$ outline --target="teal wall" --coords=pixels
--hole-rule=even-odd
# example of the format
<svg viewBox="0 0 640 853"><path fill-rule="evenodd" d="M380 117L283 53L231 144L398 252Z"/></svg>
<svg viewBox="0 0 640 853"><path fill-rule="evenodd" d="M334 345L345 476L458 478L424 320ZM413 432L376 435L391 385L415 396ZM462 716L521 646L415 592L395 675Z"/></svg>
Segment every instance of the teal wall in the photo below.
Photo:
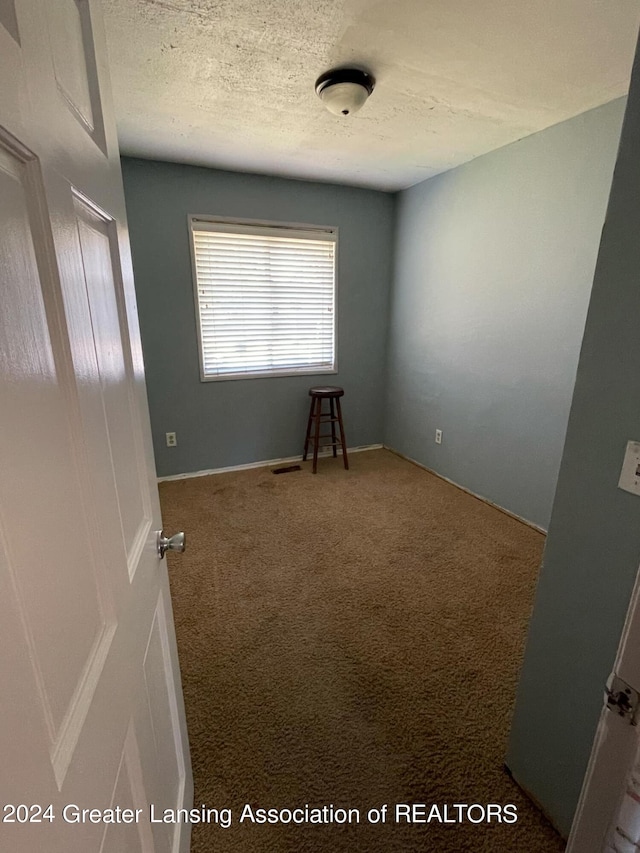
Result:
<svg viewBox="0 0 640 853"><path fill-rule="evenodd" d="M597 252L619 138L625 102L620 99L489 154L401 193L397 205L396 248L388 366L388 398L385 443L489 500L546 529L549 522ZM443 429L443 444L434 444L435 428Z"/></svg>
<svg viewBox="0 0 640 853"><path fill-rule="evenodd" d="M640 498L616 488L627 440L640 440L640 338L638 327L640 309L640 53L636 59L581 350L562 463L519 688L508 759L515 777L539 800L562 830L568 831L585 772L602 703L604 682L611 670L640 560Z"/></svg>
<svg viewBox="0 0 640 853"><path fill-rule="evenodd" d="M343 385L345 392L343 407L347 440L350 447L382 442L385 358L395 199L390 194L347 187L228 172L168 163L125 158L122 162L157 471L161 476L291 456L301 453L308 410L308 387L319 382ZM286 377L208 382L200 382L187 215L191 213L331 226L339 227L338 282L338 375ZM178 447L166 448L165 432L176 431Z"/></svg>

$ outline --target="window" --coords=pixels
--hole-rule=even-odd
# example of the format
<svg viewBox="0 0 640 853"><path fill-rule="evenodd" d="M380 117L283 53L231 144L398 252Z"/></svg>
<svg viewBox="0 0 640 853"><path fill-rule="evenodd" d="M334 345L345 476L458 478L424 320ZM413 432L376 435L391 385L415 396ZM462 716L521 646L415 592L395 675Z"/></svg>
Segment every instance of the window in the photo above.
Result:
<svg viewBox="0 0 640 853"><path fill-rule="evenodd" d="M309 373L335 373L335 285L336 229L312 229L241 223L190 217L202 379L209 380Z"/></svg>

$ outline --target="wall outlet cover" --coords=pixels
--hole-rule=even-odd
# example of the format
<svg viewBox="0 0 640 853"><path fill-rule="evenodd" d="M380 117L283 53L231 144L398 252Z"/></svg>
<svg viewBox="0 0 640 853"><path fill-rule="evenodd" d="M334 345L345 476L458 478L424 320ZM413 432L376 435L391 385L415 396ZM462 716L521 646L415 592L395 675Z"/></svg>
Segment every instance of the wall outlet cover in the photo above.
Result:
<svg viewBox="0 0 640 853"><path fill-rule="evenodd" d="M640 495L640 442L634 441L628 441L626 447L622 468L619 480L618 487L633 494Z"/></svg>

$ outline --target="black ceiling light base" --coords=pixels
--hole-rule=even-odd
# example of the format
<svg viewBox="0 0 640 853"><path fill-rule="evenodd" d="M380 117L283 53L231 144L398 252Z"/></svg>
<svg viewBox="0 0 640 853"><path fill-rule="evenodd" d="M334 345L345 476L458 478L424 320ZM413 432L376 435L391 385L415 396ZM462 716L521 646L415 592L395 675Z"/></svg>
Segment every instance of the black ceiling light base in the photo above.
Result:
<svg viewBox="0 0 640 853"><path fill-rule="evenodd" d="M358 111L364 104L374 88L375 80L371 74L360 69L350 68L337 68L322 74L316 81L315 90L329 111L336 115L350 115Z"/></svg>

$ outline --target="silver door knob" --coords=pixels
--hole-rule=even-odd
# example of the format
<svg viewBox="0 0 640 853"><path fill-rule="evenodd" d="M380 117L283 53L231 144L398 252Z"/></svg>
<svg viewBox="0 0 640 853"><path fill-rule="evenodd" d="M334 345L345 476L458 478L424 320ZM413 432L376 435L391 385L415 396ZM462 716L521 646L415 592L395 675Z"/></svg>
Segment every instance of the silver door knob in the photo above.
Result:
<svg viewBox="0 0 640 853"><path fill-rule="evenodd" d="M186 536L184 532L177 533L170 537L165 537L162 531L157 531L157 549L160 559L163 559L165 554L168 550L181 552L185 552L186 542Z"/></svg>

